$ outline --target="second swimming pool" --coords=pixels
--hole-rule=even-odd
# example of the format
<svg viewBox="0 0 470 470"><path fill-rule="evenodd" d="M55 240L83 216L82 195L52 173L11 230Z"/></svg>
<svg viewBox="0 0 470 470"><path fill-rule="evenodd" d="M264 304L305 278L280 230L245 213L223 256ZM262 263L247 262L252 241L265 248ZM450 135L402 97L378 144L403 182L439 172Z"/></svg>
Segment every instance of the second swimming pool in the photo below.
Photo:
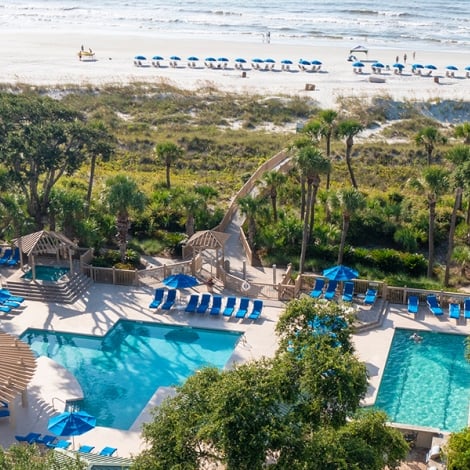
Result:
<svg viewBox="0 0 470 470"><path fill-rule="evenodd" d="M465 336L432 332L418 332L423 341L417 342L409 339L414 330L396 329L375 404L375 407L385 410L392 422L437 428L443 431L458 431L467 426L469 414L470 390L470 365L465 358Z"/></svg>
<svg viewBox="0 0 470 470"><path fill-rule="evenodd" d="M35 353L40 356L46 356L61 364L77 378L83 390L85 398L80 407L97 418L97 425L123 429L129 429L159 386L170 386L181 384L191 375L204 366L208 365L223 368L233 352L242 333L174 326L124 320L120 320L106 336L100 337L33 329L26 330L21 339L29 344Z"/></svg>

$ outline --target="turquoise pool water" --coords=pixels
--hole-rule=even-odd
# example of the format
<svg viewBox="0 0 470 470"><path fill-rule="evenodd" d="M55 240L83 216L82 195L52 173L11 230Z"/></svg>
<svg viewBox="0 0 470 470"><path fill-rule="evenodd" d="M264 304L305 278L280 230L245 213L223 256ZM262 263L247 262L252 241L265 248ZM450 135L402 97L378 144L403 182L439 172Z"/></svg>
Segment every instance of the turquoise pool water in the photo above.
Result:
<svg viewBox="0 0 470 470"><path fill-rule="evenodd" d="M85 399L79 407L97 418L97 425L123 429L129 429L159 386L170 386L182 383L200 368L208 365L223 368L233 352L242 333L190 328L124 320L120 320L105 337L100 337L29 329L24 332L21 339L29 344L37 355L49 357L62 365L76 377L82 387Z"/></svg>
<svg viewBox="0 0 470 470"><path fill-rule="evenodd" d="M375 407L385 410L392 422L431 427L447 431L458 431L467 426L469 412L470 390L470 365L465 358L465 336L430 332L418 332L423 339L419 344L409 339L414 330L396 329L375 404Z"/></svg>
<svg viewBox="0 0 470 470"><path fill-rule="evenodd" d="M69 272L69 268L65 267L61 267L42 265L37 265L35 268L36 279L39 280L56 282L65 274ZM32 279L32 271L30 270L24 274L21 278L28 279Z"/></svg>

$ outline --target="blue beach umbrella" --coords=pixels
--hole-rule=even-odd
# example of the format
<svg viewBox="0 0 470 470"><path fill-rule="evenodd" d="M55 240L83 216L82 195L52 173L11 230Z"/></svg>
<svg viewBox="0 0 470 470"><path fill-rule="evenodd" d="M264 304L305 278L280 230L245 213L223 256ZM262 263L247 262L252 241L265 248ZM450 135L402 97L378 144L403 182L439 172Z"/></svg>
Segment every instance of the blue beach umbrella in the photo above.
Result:
<svg viewBox="0 0 470 470"><path fill-rule="evenodd" d="M235 62L240 63L246 63L247 61L243 58L237 58L236 57Z"/></svg>
<svg viewBox="0 0 470 470"><path fill-rule="evenodd" d="M361 61L357 61L353 63L352 66L355 67L359 68L364 67L364 63L360 62Z"/></svg>
<svg viewBox="0 0 470 470"><path fill-rule="evenodd" d="M435 65L431 64L427 64L426 66L425 64L425 68L429 70L437 70L437 67Z"/></svg>
<svg viewBox="0 0 470 470"><path fill-rule="evenodd" d="M285 59L281 60L281 62L282 64L291 65L293 64L293 61L289 59Z"/></svg>
<svg viewBox="0 0 470 470"><path fill-rule="evenodd" d="M447 66L446 67L447 70L457 71L458 69L459 68L453 65L449 65Z"/></svg>
<svg viewBox="0 0 470 470"><path fill-rule="evenodd" d="M259 58L256 58L252 59L252 62L257 63L263 63L264 61L264 60Z"/></svg>
<svg viewBox="0 0 470 470"><path fill-rule="evenodd" d="M179 61L182 59L178 56L174 55L170 57L170 59L175 61Z"/></svg>
<svg viewBox="0 0 470 470"><path fill-rule="evenodd" d="M213 57L207 57L205 60L205 61L210 62L216 62L216 59Z"/></svg>
<svg viewBox="0 0 470 470"><path fill-rule="evenodd" d="M229 62L229 59L225 57L219 57L217 60L220 62Z"/></svg>
<svg viewBox="0 0 470 470"><path fill-rule="evenodd" d="M195 277L181 273L171 275L163 280L163 284L167 286L167 287L179 289L182 288L188 288L193 287L199 284L198 280Z"/></svg>
<svg viewBox="0 0 470 470"><path fill-rule="evenodd" d="M300 65L311 65L311 62L307 60L303 59L300 59L299 62Z"/></svg>
<svg viewBox="0 0 470 470"><path fill-rule="evenodd" d="M415 69L422 69L425 67L422 64L416 63L412 65L412 68Z"/></svg>
<svg viewBox="0 0 470 470"><path fill-rule="evenodd" d="M466 66L465 69L466 71L470 71L470 65L468 66Z"/></svg>
<svg viewBox="0 0 470 470"><path fill-rule="evenodd" d="M134 57L134 59L139 60L146 60L148 59L144 56L142 55L138 55Z"/></svg>
<svg viewBox="0 0 470 470"><path fill-rule="evenodd" d="M199 59L199 58L195 56L191 56L186 60L191 61L198 61Z"/></svg>
<svg viewBox="0 0 470 470"><path fill-rule="evenodd" d="M322 62L318 60L312 60L311 63L313 65L322 65Z"/></svg>
<svg viewBox="0 0 470 470"><path fill-rule="evenodd" d="M396 62L398 63L393 64L393 68L396 68L401 70L405 68L405 65L401 63Z"/></svg>
<svg viewBox="0 0 470 470"><path fill-rule="evenodd" d="M372 64L372 67L379 68L384 68L384 64L383 64L379 62L376 62Z"/></svg>
<svg viewBox="0 0 470 470"><path fill-rule="evenodd" d="M159 61L164 60L164 58L162 56L158 55L155 56L154 57L153 55L152 60Z"/></svg>
<svg viewBox="0 0 470 470"><path fill-rule="evenodd" d="M358 271L343 265L338 265L327 269L323 271L323 276L330 280L343 281L354 279L359 277Z"/></svg>

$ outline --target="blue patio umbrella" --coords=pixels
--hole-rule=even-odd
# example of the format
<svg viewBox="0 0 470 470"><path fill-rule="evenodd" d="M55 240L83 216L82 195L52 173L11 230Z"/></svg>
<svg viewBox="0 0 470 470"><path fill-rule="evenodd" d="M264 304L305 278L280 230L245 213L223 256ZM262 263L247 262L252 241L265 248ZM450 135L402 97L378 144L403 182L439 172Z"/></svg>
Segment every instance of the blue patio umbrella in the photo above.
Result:
<svg viewBox="0 0 470 470"><path fill-rule="evenodd" d="M396 68L401 70L405 68L405 65L401 63L396 62L398 63L393 64L393 68Z"/></svg>
<svg viewBox="0 0 470 470"><path fill-rule="evenodd" d="M275 60L271 58L268 58L263 61L266 63L273 63L277 62Z"/></svg>
<svg viewBox="0 0 470 470"><path fill-rule="evenodd" d="M357 61L353 63L352 66L355 67L364 67L364 63L360 62L361 61Z"/></svg>
<svg viewBox="0 0 470 470"><path fill-rule="evenodd" d="M146 60L148 59L144 56L142 55L138 55L134 57L134 59L139 60Z"/></svg>
<svg viewBox="0 0 470 470"><path fill-rule="evenodd" d="M199 284L198 280L195 277L181 273L171 275L164 279L163 282L167 287L179 289L180 288L186 288L193 287Z"/></svg>
<svg viewBox="0 0 470 470"><path fill-rule="evenodd" d="M425 67L422 64L416 63L412 65L412 68L415 69L422 69Z"/></svg>
<svg viewBox="0 0 470 470"><path fill-rule="evenodd" d="M264 60L259 58L256 58L252 59L252 62L257 63L263 63L264 61Z"/></svg>
<svg viewBox="0 0 470 470"><path fill-rule="evenodd" d="M372 67L379 68L384 68L384 64L383 64L379 62L376 62L372 64Z"/></svg>
<svg viewBox="0 0 470 470"><path fill-rule="evenodd" d="M289 59L285 59L281 60L281 62L282 64L291 65L293 64L293 61Z"/></svg>
<svg viewBox="0 0 470 470"><path fill-rule="evenodd" d="M311 63L313 65L322 65L322 62L318 60L312 60Z"/></svg>
<svg viewBox="0 0 470 470"><path fill-rule="evenodd" d="M229 59L225 57L219 57L217 60L220 62L229 62Z"/></svg>
<svg viewBox="0 0 470 470"><path fill-rule="evenodd" d="M216 62L216 59L213 57L208 57L204 59L206 60L204 61L211 62Z"/></svg>
<svg viewBox="0 0 470 470"><path fill-rule="evenodd" d="M237 58L236 57L235 62L240 63L246 63L247 61L243 58Z"/></svg>
<svg viewBox="0 0 470 470"><path fill-rule="evenodd" d="M470 65L468 66L466 66L465 69L466 71L470 71Z"/></svg>
<svg viewBox="0 0 470 470"><path fill-rule="evenodd" d="M164 60L164 58L162 56L158 55L155 56L154 57L153 55L152 60L161 61L159 60Z"/></svg>
<svg viewBox="0 0 470 470"><path fill-rule="evenodd" d="M307 60L303 59L300 59L299 62L299 64L304 65L311 65L311 62Z"/></svg>
<svg viewBox="0 0 470 470"><path fill-rule="evenodd" d="M458 67L453 65L450 65L446 66L447 71L448 70L457 71L458 69Z"/></svg>
<svg viewBox="0 0 470 470"><path fill-rule="evenodd" d="M186 60L191 61L198 61L199 59L199 58L195 56L191 56Z"/></svg>
<svg viewBox="0 0 470 470"><path fill-rule="evenodd" d="M74 412L65 412L53 417L48 420L48 430L54 434L60 436L78 436L92 429L96 426L96 418L83 411L78 411Z"/></svg>
<svg viewBox="0 0 470 470"><path fill-rule="evenodd" d="M182 59L178 56L174 55L170 57L171 60L178 61Z"/></svg>
<svg viewBox="0 0 470 470"><path fill-rule="evenodd" d="M437 70L437 67L435 65L431 64L427 64L426 66L425 64L425 68L429 70Z"/></svg>
<svg viewBox="0 0 470 470"><path fill-rule="evenodd" d="M360 276L359 275L358 271L343 265L338 265L327 269L323 271L323 276L330 280L343 281L354 279Z"/></svg>

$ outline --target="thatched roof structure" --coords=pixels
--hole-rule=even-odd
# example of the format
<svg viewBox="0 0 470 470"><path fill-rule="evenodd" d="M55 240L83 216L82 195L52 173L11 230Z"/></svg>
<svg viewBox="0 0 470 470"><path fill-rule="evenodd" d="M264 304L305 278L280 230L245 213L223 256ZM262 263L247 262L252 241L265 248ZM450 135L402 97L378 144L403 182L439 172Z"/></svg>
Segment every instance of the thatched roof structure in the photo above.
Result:
<svg viewBox="0 0 470 470"><path fill-rule="evenodd" d="M68 248L73 249L78 248L76 244L61 233L44 230L26 235L13 240L14 245L20 249L22 253L29 255L56 254L59 249Z"/></svg>

